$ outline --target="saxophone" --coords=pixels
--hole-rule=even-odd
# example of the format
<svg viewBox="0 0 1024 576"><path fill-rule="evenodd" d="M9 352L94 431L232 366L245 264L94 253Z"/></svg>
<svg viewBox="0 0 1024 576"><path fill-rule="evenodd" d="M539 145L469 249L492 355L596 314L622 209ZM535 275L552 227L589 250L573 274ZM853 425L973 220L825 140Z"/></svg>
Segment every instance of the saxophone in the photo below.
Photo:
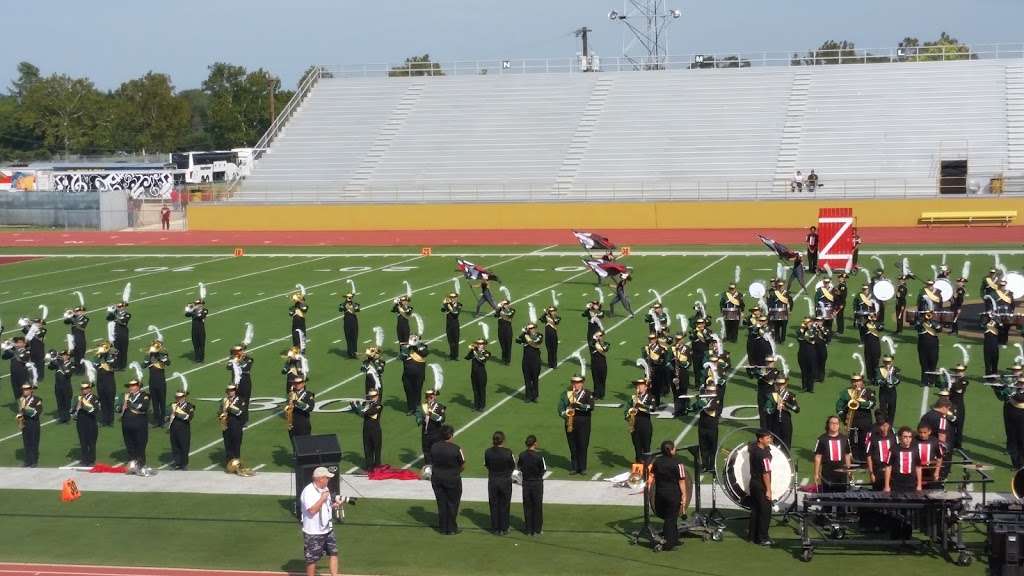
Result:
<svg viewBox="0 0 1024 576"><path fill-rule="evenodd" d="M24 413L27 406L27 399L23 397L19 399L19 406L18 411L16 416L17 426L19 432L24 430L26 425L25 422L25 415Z"/></svg>
<svg viewBox="0 0 1024 576"><path fill-rule="evenodd" d="M847 411L845 423L847 429L851 429L856 412L860 406L860 397L861 393L855 389L851 389L849 392L850 399L847 404Z"/></svg>
<svg viewBox="0 0 1024 576"><path fill-rule="evenodd" d="M638 412L639 397L634 396L634 405L629 408L627 412L628 431L631 435L635 431L636 419Z"/></svg>
<svg viewBox="0 0 1024 576"><path fill-rule="evenodd" d="M293 430L294 404L298 397L294 391L289 393L288 401L286 407L284 408L284 412L288 430Z"/></svg>
<svg viewBox="0 0 1024 576"><path fill-rule="evenodd" d="M228 408L230 405L230 401L226 396L222 401L221 411L218 417L220 425L222 432L227 431L228 427Z"/></svg>
<svg viewBox="0 0 1024 576"><path fill-rule="evenodd" d="M573 392L570 391L566 394L569 401L568 407L565 412L566 420L566 431L569 433L573 432L574 426L575 409L573 407L575 400Z"/></svg>

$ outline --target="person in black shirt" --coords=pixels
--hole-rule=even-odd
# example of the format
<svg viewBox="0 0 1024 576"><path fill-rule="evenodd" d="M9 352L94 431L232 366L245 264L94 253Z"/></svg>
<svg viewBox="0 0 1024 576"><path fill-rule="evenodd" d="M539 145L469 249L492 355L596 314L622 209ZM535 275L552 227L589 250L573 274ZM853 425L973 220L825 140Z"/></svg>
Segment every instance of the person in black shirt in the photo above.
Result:
<svg viewBox="0 0 1024 576"><path fill-rule="evenodd" d="M892 464L886 474L884 491L903 492L920 491L922 487L922 476L921 463L918 451L914 445L914 434L911 428L905 426L900 428L898 435L899 442L892 456Z"/></svg>
<svg viewBox="0 0 1024 576"><path fill-rule="evenodd" d="M524 519L524 530L527 535L535 536L543 534L543 482L547 469L545 460L537 451L539 447L536 436L531 434L526 438L525 445L527 449L519 454L518 467L522 475Z"/></svg>
<svg viewBox="0 0 1024 576"><path fill-rule="evenodd" d="M869 476L874 491L884 491L886 484L887 470L892 464L898 441L885 411L879 409L876 413L876 425L867 437L868 455L867 463Z"/></svg>
<svg viewBox="0 0 1024 576"><path fill-rule="evenodd" d="M498 535L508 535L510 515L510 506L512 491L512 473L516 467L515 459L511 451L504 446L505 434L497 430L492 437L492 447L486 450L484 456L484 464L488 471L488 498L490 510L491 531Z"/></svg>
<svg viewBox="0 0 1024 576"><path fill-rule="evenodd" d="M818 256L818 234L815 226L811 226L807 235L806 240L808 267L807 271L813 274L817 272Z"/></svg>
<svg viewBox="0 0 1024 576"><path fill-rule="evenodd" d="M353 403L353 412L357 413L363 420L363 430L364 470L368 474L381 464L382 432L380 423L383 408L379 400L379 391L375 387L367 392L365 401L361 403Z"/></svg>
<svg viewBox="0 0 1024 576"><path fill-rule="evenodd" d="M204 362L206 337L205 320L209 313L208 309L205 305L204 300L200 298L189 304L185 308L185 316L191 319L191 339L193 347L193 358L194 362L200 363Z"/></svg>
<svg viewBox="0 0 1024 576"><path fill-rule="evenodd" d="M940 478L943 458L938 439L934 436L932 427L924 421L918 424L918 436L915 440L914 445L917 451L924 489L935 490L941 490L942 486Z"/></svg>
<svg viewBox="0 0 1024 576"><path fill-rule="evenodd" d="M751 542L764 546L770 546L774 543L769 538L768 532L770 523L772 498L771 483L772 470L771 465L772 456L770 451L772 437L769 432L759 429L756 433L756 441L748 445L749 467L749 500L751 512L748 529L748 535Z"/></svg>
<svg viewBox="0 0 1024 576"><path fill-rule="evenodd" d="M592 393L583 387L584 378L573 375L571 388L562 394L559 404L558 412L564 421L566 437L570 454L570 475L583 475L586 471L591 429L591 414L594 408L594 401Z"/></svg>
<svg viewBox="0 0 1024 576"><path fill-rule="evenodd" d="M672 441L666 440L661 444L659 457L652 462L647 484L656 515L664 520L663 526L664 550L670 550L681 544L679 540L678 521L679 516L685 513L687 500L687 478L684 466L676 456L676 448Z"/></svg>
<svg viewBox="0 0 1024 576"><path fill-rule="evenodd" d="M346 353L349 358L354 359L357 357L358 336L359 330L358 314L360 310L360 305L353 300L354 294L350 292L345 294L345 300L339 306L339 310L343 315L343 331L346 343Z"/></svg>
<svg viewBox="0 0 1024 576"><path fill-rule="evenodd" d="M435 443L431 448L432 471L431 482L438 508L439 530L442 534L453 535L458 533L457 519L462 493L462 484L461 473L464 469L465 461L461 448L452 442L454 431L450 425L444 425L441 430L442 441Z"/></svg>
<svg viewBox="0 0 1024 576"><path fill-rule="evenodd" d="M457 293L452 292L444 299L440 310L445 316L446 335L449 346L449 360L458 360L458 347L460 340L460 325L459 318L463 305L460 301Z"/></svg>
<svg viewBox="0 0 1024 576"><path fill-rule="evenodd" d="M825 432L817 440L814 452L814 482L824 493L845 492L849 487L848 469L852 464L852 455L850 442L848 437L840 433L840 420L838 416L832 415L826 419Z"/></svg>
<svg viewBox="0 0 1024 576"><path fill-rule="evenodd" d="M486 401L487 374L486 363L491 358L491 354L487 349L487 340L483 339L477 339L470 347L464 359L471 360L470 377L473 393L473 411L477 412L481 412L485 409Z"/></svg>

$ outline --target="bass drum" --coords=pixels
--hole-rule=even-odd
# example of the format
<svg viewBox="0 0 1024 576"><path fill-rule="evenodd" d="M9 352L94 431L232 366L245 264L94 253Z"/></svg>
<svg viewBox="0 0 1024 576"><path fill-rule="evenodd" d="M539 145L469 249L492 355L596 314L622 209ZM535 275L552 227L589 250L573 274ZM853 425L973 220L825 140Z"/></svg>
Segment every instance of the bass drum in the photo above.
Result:
<svg viewBox="0 0 1024 576"><path fill-rule="evenodd" d="M951 283L946 278L941 278L934 281L934 287L939 293L943 302L949 302L952 300L954 293L954 289Z"/></svg>
<svg viewBox="0 0 1024 576"><path fill-rule="evenodd" d="M1024 468L1020 468L1014 473L1011 479L1011 494L1018 500L1024 499Z"/></svg>
<svg viewBox="0 0 1024 576"><path fill-rule="evenodd" d="M728 498L736 504L746 509L751 509L748 501L749 491L750 464L749 459L749 444L745 443L733 449L724 463L724 473L718 476L723 479L723 488ZM769 448L772 456L771 467L771 476L772 482L771 491L775 502L785 501L790 495L792 491L793 471L789 459L780 447L774 444Z"/></svg>
<svg viewBox="0 0 1024 576"><path fill-rule="evenodd" d="M876 282L872 290L874 297L880 301L885 302L891 300L895 295L895 288L891 281L883 279Z"/></svg>
<svg viewBox="0 0 1024 576"><path fill-rule="evenodd" d="M758 300L762 298L766 293L766 288L764 284L760 282L755 281L749 285L747 293L753 298Z"/></svg>
<svg viewBox="0 0 1024 576"><path fill-rule="evenodd" d="M1006 287L1012 294L1014 300L1024 300L1024 274L1016 272L1011 272L1005 275Z"/></svg>

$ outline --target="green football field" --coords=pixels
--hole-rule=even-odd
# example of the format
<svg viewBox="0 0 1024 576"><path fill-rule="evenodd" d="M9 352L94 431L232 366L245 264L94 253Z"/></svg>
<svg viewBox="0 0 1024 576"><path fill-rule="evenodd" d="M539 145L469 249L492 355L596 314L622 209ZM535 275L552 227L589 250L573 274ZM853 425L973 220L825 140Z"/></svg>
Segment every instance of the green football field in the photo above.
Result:
<svg viewBox="0 0 1024 576"><path fill-rule="evenodd" d="M344 452L342 471L362 465L360 419L339 411L364 390L358 361L344 358L339 303L353 280L360 304L360 353L370 342L373 326L383 326L387 359L397 356L391 300L405 291L403 280L411 284L413 305L422 316L433 353L429 360L443 366L445 378L442 400L468 459L467 476L483 476L482 454L494 430L504 430L516 448L527 434L537 434L555 478L568 478L568 451L556 405L578 363L567 360L577 351L586 358L583 304L596 297L594 278L569 245L533 251L524 247L438 248L432 257L419 256L419 248L342 249L338 248L282 249L280 254L233 257L221 247L166 249L166 255L149 248L64 249L49 256L0 266L0 316L5 324L4 339L14 335L18 317L38 315L38 305L49 306L48 348L63 348L66 330L59 317L77 302L74 291L83 291L93 319L88 333L92 346L107 335L103 309L117 301L126 282L132 282L131 360L143 361L152 337L147 325L160 327L173 360L169 372L185 373L198 411L192 430L192 470L223 466L223 451L215 404L231 376L226 367L228 349L242 338L244 322L254 323L254 396L242 451L246 466L262 470L289 470L291 450L283 415L282 357L290 343L289 296L298 282L308 289L309 388L316 393L320 408L313 418L313 433L337 433ZM493 271L510 291L518 312L516 331L527 322L527 302L542 310L556 296L563 317L558 368L542 372L540 404L523 404L519 349L515 347L511 367L490 362L487 411L472 413L468 361L448 361L440 303L460 274L454 270L458 254ZM677 314L691 315L700 290L707 296L709 313L716 316L718 296L740 267L740 288L775 276L777 259L762 247L675 247L644 248L624 261L635 269L631 298L638 318L619 316L604 320L611 347L607 401L626 402L631 392L629 382L640 373L634 364L648 332L641 318L658 291L677 329ZM787 361L802 410L795 419L794 450L801 480L810 475L809 457L815 440L857 364L857 335L852 326L829 347L829 376L813 395L800 393L794 334L799 321L790 322L790 337L778 350ZM967 344L971 353L966 450L977 462L995 465L996 489L1007 491L1008 468L999 402L983 384L980 340L943 335L940 365L949 367L961 360L953 342ZM419 467L420 435L412 418L405 416L400 362L390 361L384 375L384 462L396 466ZM973 261L968 299L976 301L980 279L995 260L992 248L916 247L902 255L900 247L879 247L890 277L897 275L893 265L904 254L920 277L944 259L957 276L965 260ZM633 452L621 409L600 408L594 417L588 471L590 477L610 476L627 470ZM896 364L903 369L897 424L914 425L935 394L919 386L915 334L909 330L896 337ZM54 468L76 462L79 452L74 426L54 424L53 377L48 373L39 390L45 402L40 465ZM756 422L753 384L744 371L744 332L738 343L727 345L735 362L726 397L730 417L723 419L721 435ZM204 364L193 363L185 304L195 298L198 281L208 286L207 357ZM10 415L0 426L0 466L19 466L21 451L6 367L0 371L0 386ZM654 420L654 440L670 439L685 444L696 443L695 417ZM463 339L468 343L482 334L478 322L485 321L496 340L494 318L473 318L473 289L463 281ZM119 425L100 430L99 460L111 464L126 460ZM157 468L171 461L167 433L151 431L148 452L149 463ZM998 256L1010 271L1024 269L1023 254L1009 249ZM1009 366L1021 337L1015 330L999 364ZM865 276L859 273L850 279L850 295L856 294ZM727 449L748 439L735 434L724 441ZM800 293L794 312L803 316L808 306ZM862 266L878 266L869 256L862 256ZM119 388L131 376L118 373ZM886 328L893 328L891 304ZM921 285L911 281L912 297Z"/></svg>

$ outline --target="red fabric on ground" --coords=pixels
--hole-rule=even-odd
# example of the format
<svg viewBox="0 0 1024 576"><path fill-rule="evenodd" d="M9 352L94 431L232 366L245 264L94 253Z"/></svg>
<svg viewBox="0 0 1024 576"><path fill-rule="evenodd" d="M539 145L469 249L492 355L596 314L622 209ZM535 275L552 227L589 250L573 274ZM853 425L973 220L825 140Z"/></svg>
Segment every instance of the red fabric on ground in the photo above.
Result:
<svg viewBox="0 0 1024 576"><path fill-rule="evenodd" d="M127 468L123 466L113 466L100 463L93 466L89 471L91 473L118 473L123 474L127 472Z"/></svg>
<svg viewBox="0 0 1024 576"><path fill-rule="evenodd" d="M416 480L420 479L420 475L411 470L393 468L389 465L382 465L375 468L368 473L368 479L373 480Z"/></svg>

